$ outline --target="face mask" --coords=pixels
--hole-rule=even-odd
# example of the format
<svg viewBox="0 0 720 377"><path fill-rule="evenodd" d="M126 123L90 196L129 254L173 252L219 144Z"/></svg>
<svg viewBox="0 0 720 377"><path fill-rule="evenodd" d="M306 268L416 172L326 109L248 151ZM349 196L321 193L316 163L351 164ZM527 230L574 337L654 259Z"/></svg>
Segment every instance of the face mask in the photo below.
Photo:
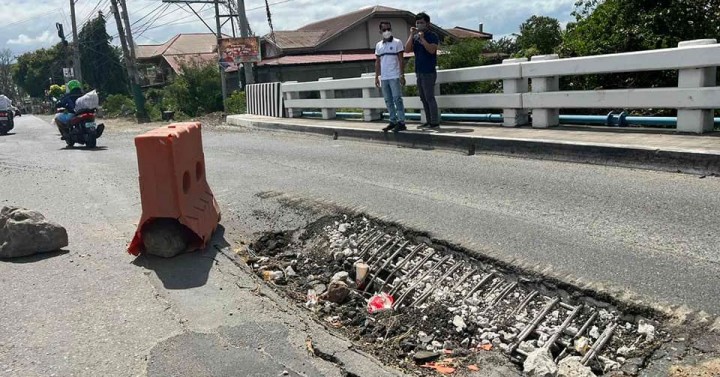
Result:
<svg viewBox="0 0 720 377"><path fill-rule="evenodd" d="M383 38L386 39L390 39L392 36L392 32L390 31L386 31L382 33Z"/></svg>
<svg viewBox="0 0 720 377"><path fill-rule="evenodd" d="M415 27L419 30L417 31L425 31L427 27L427 24L423 23L419 23L415 25L417 26Z"/></svg>

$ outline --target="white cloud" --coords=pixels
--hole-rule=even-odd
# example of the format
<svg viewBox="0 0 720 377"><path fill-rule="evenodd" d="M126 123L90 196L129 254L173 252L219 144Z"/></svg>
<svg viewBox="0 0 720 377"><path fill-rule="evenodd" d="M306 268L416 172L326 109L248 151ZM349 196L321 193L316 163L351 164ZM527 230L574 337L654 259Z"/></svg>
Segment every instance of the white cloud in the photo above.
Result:
<svg viewBox="0 0 720 377"><path fill-rule="evenodd" d="M46 30L42 34L35 37L30 37L25 34L20 34L17 38L8 40L6 44L15 45L33 45L40 44L45 45L55 41L55 40L60 39L55 35L51 34L50 32Z"/></svg>

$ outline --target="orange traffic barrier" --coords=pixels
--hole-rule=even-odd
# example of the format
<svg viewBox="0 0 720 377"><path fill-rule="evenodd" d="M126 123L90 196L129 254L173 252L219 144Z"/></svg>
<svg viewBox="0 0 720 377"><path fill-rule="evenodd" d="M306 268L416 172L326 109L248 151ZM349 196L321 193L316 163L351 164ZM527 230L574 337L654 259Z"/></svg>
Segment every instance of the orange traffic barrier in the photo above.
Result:
<svg viewBox="0 0 720 377"><path fill-rule="evenodd" d="M139 179L142 208L142 216L134 237L128 248L129 254L138 255L144 251L143 229L155 219L176 219L190 231L191 241L189 246L195 249L204 248L217 227L220 217L220 210L205 177L205 162L203 150L200 123L178 123L150 131L135 138L139 171Z"/></svg>

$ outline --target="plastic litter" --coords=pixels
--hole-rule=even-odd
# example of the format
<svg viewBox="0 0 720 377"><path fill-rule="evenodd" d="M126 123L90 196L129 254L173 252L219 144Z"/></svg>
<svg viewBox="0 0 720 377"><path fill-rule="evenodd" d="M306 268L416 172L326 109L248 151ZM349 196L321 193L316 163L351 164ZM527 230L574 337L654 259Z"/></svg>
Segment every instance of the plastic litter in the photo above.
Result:
<svg viewBox="0 0 720 377"><path fill-rule="evenodd" d="M373 296L369 299L367 309L369 314L373 314L384 311L391 310L394 303L394 297L388 294L383 292L384 293L377 294Z"/></svg>

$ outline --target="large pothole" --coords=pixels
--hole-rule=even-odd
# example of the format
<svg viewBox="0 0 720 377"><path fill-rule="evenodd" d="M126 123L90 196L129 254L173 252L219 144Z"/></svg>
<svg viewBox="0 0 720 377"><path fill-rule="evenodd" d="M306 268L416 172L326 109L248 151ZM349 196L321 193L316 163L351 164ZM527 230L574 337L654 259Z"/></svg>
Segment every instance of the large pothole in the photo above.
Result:
<svg viewBox="0 0 720 377"><path fill-rule="evenodd" d="M462 250L435 241L423 235L361 216L342 215L322 219L300 230L264 235L248 248L247 263L263 278L283 290L287 295L318 315L318 320L344 333L359 346L389 364L398 366L417 375L436 375L442 373L482 374L489 367L515 373L539 363L542 368L561 366L560 375L623 375L634 376L642 374L657 350L672 339L660 316L647 309L600 298L595 294L552 282L531 274L523 274L510 267L477 258ZM382 302L382 292L387 310L369 314L369 301ZM486 355L495 351L504 354L505 364ZM586 374L563 374L563 368L567 371ZM489 362L495 365L478 365Z"/></svg>

